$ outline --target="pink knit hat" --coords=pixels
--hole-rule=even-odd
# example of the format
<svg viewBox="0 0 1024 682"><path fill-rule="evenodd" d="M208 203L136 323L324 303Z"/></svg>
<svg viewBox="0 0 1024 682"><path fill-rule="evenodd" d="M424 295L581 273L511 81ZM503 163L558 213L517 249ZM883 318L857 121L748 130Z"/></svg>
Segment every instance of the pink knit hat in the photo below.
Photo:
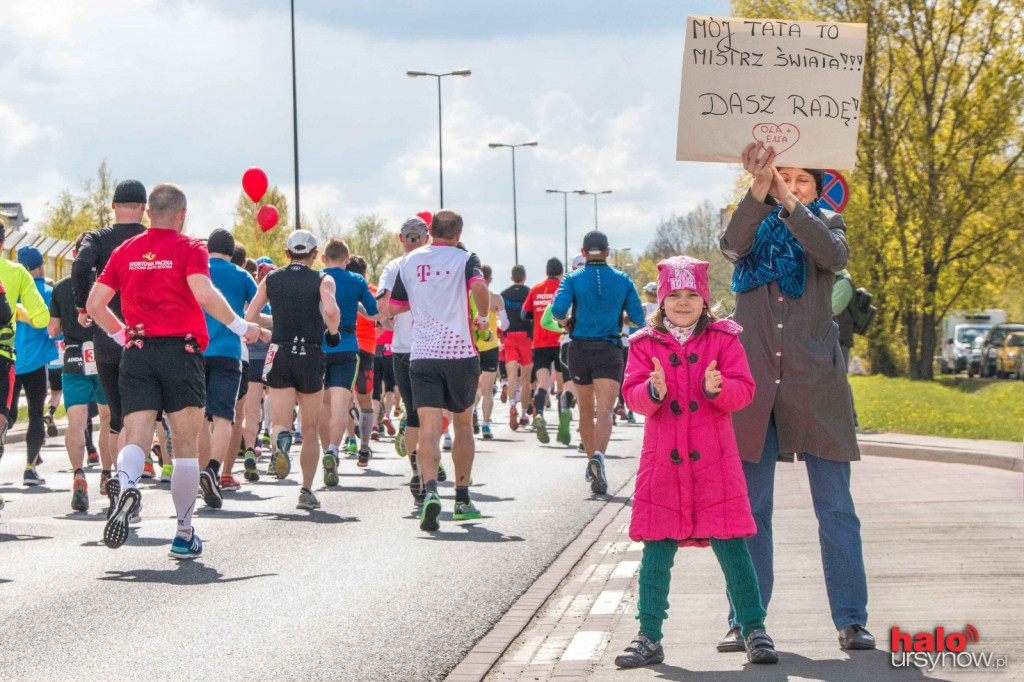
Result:
<svg viewBox="0 0 1024 682"><path fill-rule="evenodd" d="M676 256L661 261L658 265L658 301L660 306L670 292L681 289L687 289L695 291L702 297L706 306L710 307L709 279L708 274L709 263L686 256Z"/></svg>

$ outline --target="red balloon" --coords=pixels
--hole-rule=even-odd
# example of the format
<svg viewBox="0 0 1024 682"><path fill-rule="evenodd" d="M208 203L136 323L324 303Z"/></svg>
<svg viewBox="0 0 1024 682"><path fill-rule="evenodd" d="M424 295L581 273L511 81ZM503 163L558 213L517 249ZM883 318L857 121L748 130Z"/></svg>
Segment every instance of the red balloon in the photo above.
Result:
<svg viewBox="0 0 1024 682"><path fill-rule="evenodd" d="M261 208L257 214L256 219L263 232L266 232L273 228L279 222L279 213L275 206L271 205L268 205Z"/></svg>
<svg viewBox="0 0 1024 682"><path fill-rule="evenodd" d="M268 188L268 179L264 171L257 167L251 167L243 174L242 185L245 192L253 202L258 202L264 195Z"/></svg>
<svg viewBox="0 0 1024 682"><path fill-rule="evenodd" d="M428 227L431 225L432 221L433 214L428 211L423 211L416 214L417 216L424 220Z"/></svg>

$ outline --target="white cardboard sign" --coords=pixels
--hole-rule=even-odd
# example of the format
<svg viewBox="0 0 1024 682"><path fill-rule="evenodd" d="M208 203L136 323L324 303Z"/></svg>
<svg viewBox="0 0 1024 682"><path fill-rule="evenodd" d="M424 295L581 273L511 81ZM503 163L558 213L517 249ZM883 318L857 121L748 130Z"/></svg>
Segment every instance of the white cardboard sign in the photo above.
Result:
<svg viewBox="0 0 1024 682"><path fill-rule="evenodd" d="M682 161L741 162L741 152L751 141L774 147L778 155L776 164L804 167L853 169L855 163L867 29L866 24L691 16L687 20L681 87L676 159Z"/></svg>

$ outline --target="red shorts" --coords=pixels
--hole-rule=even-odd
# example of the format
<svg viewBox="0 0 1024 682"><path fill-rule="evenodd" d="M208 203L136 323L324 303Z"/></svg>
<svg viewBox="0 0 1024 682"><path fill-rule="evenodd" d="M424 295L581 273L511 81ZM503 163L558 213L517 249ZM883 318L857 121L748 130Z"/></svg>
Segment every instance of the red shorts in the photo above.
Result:
<svg viewBox="0 0 1024 682"><path fill-rule="evenodd" d="M516 362L522 365L528 365L532 364L532 341L526 332L511 332L506 335L504 350L505 350L505 362Z"/></svg>

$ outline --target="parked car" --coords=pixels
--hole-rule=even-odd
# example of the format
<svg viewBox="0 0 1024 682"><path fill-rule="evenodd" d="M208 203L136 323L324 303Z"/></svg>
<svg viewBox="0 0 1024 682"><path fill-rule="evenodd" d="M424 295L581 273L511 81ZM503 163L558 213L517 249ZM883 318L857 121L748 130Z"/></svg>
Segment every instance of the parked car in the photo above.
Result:
<svg viewBox="0 0 1024 682"><path fill-rule="evenodd" d="M980 375L981 367L982 350L985 336L981 335L974 338L971 344L971 348L968 356L967 367L967 373L969 378L975 377Z"/></svg>
<svg viewBox="0 0 1024 682"><path fill-rule="evenodd" d="M1006 323L1008 314L1002 309L987 309L983 311L953 311L942 321L942 351L942 374L950 374L966 370L972 341L976 336L981 335L994 325Z"/></svg>
<svg viewBox="0 0 1024 682"><path fill-rule="evenodd" d="M1002 378L1019 378L1022 365L1021 356L1024 351L1024 332L1013 332L1007 335L1002 345L997 349L996 366L996 376Z"/></svg>
<svg viewBox="0 0 1024 682"><path fill-rule="evenodd" d="M996 364L998 351L1005 341L1008 335L1013 332L1024 332L1024 324L1002 324L994 326L985 333L981 351L980 369L979 374L983 377L996 377L997 368Z"/></svg>

